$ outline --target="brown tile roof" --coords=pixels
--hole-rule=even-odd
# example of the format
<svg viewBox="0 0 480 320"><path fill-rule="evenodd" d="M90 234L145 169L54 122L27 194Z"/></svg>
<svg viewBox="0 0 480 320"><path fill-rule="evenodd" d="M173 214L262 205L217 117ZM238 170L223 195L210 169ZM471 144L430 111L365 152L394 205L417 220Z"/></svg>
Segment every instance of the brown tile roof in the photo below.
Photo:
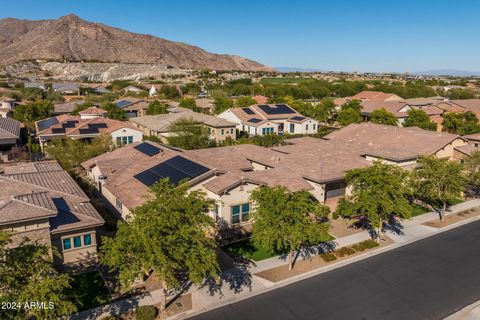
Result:
<svg viewBox="0 0 480 320"><path fill-rule="evenodd" d="M258 104L264 104L268 103L268 100L269 98L265 96L259 95L257 95L252 97L256 102Z"/></svg>
<svg viewBox="0 0 480 320"><path fill-rule="evenodd" d="M51 233L59 232L86 227L91 227L103 224L105 222L88 200L89 199L71 177L59 167L58 163L51 161L28 163L7 167L4 175L0 175L0 211L0 224L7 224L27 220L33 220L50 217Z"/></svg>
<svg viewBox="0 0 480 320"><path fill-rule="evenodd" d="M79 112L80 115L102 115L108 113L108 111L97 107L93 106Z"/></svg>
<svg viewBox="0 0 480 320"><path fill-rule="evenodd" d="M21 122L18 121L12 118L7 117L5 118L0 117L0 139L19 139L20 135Z"/></svg>
<svg viewBox="0 0 480 320"><path fill-rule="evenodd" d="M453 148L459 152L466 155L469 155L476 151L480 151L480 148L474 146L470 144L469 144Z"/></svg>
<svg viewBox="0 0 480 320"><path fill-rule="evenodd" d="M404 127L389 126L370 123L362 123L360 124L353 124L325 136L325 139L340 141L351 145L361 149L364 154L368 154L387 159L392 159L397 160L409 158L415 158L421 155L432 155L456 139L461 138L454 134L423 130L416 127L402 128Z"/></svg>
<svg viewBox="0 0 480 320"><path fill-rule="evenodd" d="M393 114L398 118L403 118L408 117L407 111L399 111L403 108L408 108L408 104L404 102L396 101L390 101L370 100L366 100L361 102L363 113L368 114L372 113L374 111L382 108Z"/></svg>
<svg viewBox="0 0 480 320"><path fill-rule="evenodd" d="M358 99L359 100L379 100L384 101L388 99L389 100L403 100L403 98L402 98L397 95L390 93L386 93L378 91L363 91L351 97L348 97L352 100Z"/></svg>

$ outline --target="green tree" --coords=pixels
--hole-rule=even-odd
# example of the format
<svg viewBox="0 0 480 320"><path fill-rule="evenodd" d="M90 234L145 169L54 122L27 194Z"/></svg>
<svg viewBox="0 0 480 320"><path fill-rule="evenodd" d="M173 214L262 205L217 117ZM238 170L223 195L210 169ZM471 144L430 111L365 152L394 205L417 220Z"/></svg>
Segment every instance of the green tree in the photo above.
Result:
<svg viewBox="0 0 480 320"><path fill-rule="evenodd" d="M218 96L214 98L215 108L215 113L218 114L233 107L233 100L227 97Z"/></svg>
<svg viewBox="0 0 480 320"><path fill-rule="evenodd" d="M237 98L235 101L235 107L239 108L248 107L257 103L256 102L251 96L244 96Z"/></svg>
<svg viewBox="0 0 480 320"><path fill-rule="evenodd" d="M102 108L107 111L107 115L106 116L111 119L118 120L126 120L127 118L127 114L125 110L112 103L106 103L102 105Z"/></svg>
<svg viewBox="0 0 480 320"><path fill-rule="evenodd" d="M163 84L159 91L159 93L168 99L176 99L181 97L181 93L176 86L164 85Z"/></svg>
<svg viewBox="0 0 480 320"><path fill-rule="evenodd" d="M195 112L201 112L201 110L196 104L196 102L194 98L182 98L179 105L180 107L190 109Z"/></svg>
<svg viewBox="0 0 480 320"><path fill-rule="evenodd" d="M34 102L28 103L23 105L21 104L16 107L13 112L13 118L26 124L27 126L32 127L34 122L40 120L50 117L54 109L54 106L52 102L47 100L38 100Z"/></svg>
<svg viewBox="0 0 480 320"><path fill-rule="evenodd" d="M0 230L0 302L25 302L30 301L49 302L53 303L54 308L35 308L27 309L23 308L14 310L0 310L0 318L5 319L55 319L72 314L76 311L76 307L67 297L64 292L70 285L71 278L67 275L58 273L53 266L50 247L32 242L27 239L23 240L18 247L12 248L10 247L12 239L10 235Z"/></svg>
<svg viewBox="0 0 480 320"><path fill-rule="evenodd" d="M312 196L308 191L303 191L291 193L284 187L270 187L262 186L252 192L251 198L255 203L255 207L253 219L253 242L274 252L288 252L289 262L289 271L293 266L293 255L303 248L325 242L329 240L328 229L328 223L321 223L321 218L325 217L328 213L328 208L313 200Z"/></svg>
<svg viewBox="0 0 480 320"><path fill-rule="evenodd" d="M108 134L102 134L102 135L94 139L90 142L80 140L68 139L55 139L45 146L45 152L47 156L58 161L61 166L67 171L72 172L75 168L79 167L82 162L111 150L113 148L112 137Z"/></svg>
<svg viewBox="0 0 480 320"><path fill-rule="evenodd" d="M462 135L472 134L480 132L480 126L478 120L476 116L473 112L467 111L469 112L457 113L450 112L443 115L443 120L442 124L445 131Z"/></svg>
<svg viewBox="0 0 480 320"><path fill-rule="evenodd" d="M450 90L449 90L447 95L451 100L462 99L472 99L476 98L476 92L470 89L452 89Z"/></svg>
<svg viewBox="0 0 480 320"><path fill-rule="evenodd" d="M151 115L166 114L168 113L167 108L169 107L165 104L160 102L160 101L157 100L150 103L147 109L147 115Z"/></svg>
<svg viewBox="0 0 480 320"><path fill-rule="evenodd" d="M91 102L84 102L84 103L77 105L75 109L72 113L72 115L79 115L80 112L88 108L93 106L93 103Z"/></svg>
<svg viewBox="0 0 480 320"><path fill-rule="evenodd" d="M173 146L188 150L195 149L199 149L208 147L210 143L209 133L207 128L200 123L196 121L191 118L181 118L173 123L169 126L168 131L170 134L167 138L167 143Z"/></svg>
<svg viewBox="0 0 480 320"><path fill-rule="evenodd" d="M408 181L406 172L398 166L386 164L378 161L365 168L354 169L347 172L346 177L346 182L348 186L352 187L352 195L341 200L336 212L340 215L367 221L369 226L376 232L378 241L383 228L383 223L389 221L393 216L397 216L401 218L408 218L411 214L411 208L407 198L409 191Z"/></svg>
<svg viewBox="0 0 480 320"><path fill-rule="evenodd" d="M423 157L418 160L418 167L414 169L415 192L418 197L425 201L433 207L438 209L440 220L444 220L446 209L449 202L461 196L466 186L466 180L462 173L463 168L462 164L442 159L437 158L433 156Z"/></svg>
<svg viewBox="0 0 480 320"><path fill-rule="evenodd" d="M387 125L396 126L398 125L398 121L394 114L390 113L390 112L383 108L379 109L377 109L373 111L370 115L370 121L373 123Z"/></svg>
<svg viewBox="0 0 480 320"><path fill-rule="evenodd" d="M349 124L356 123L360 123L363 121L363 117L360 111L354 110L356 109L351 108L343 109L342 107L342 109L338 114L336 119L339 124L343 126L348 126Z"/></svg>
<svg viewBox="0 0 480 320"><path fill-rule="evenodd" d="M472 152L469 156L465 158L464 163L465 176L466 176L468 187L472 189L477 195L480 193L480 151L479 150Z"/></svg>
<svg viewBox="0 0 480 320"><path fill-rule="evenodd" d="M149 275L151 271L155 272L156 276L164 281L168 287L179 287L188 281L201 285L207 277L219 278L219 268L216 252L216 242L208 234L214 227L214 221L208 215L213 206L213 202L206 199L203 193L197 190L189 190L187 182L176 186L171 185L166 179L157 183L151 187L151 196L148 201L134 210L128 223L120 222L118 226L118 231L114 238L105 238L100 253L100 261L114 270L118 270L118 275L121 285L125 288L130 287L136 279Z"/></svg>
<svg viewBox="0 0 480 320"><path fill-rule="evenodd" d="M432 121L431 121L426 112L420 109L415 109L413 108L408 111L408 117L403 124L404 127L414 127L414 126L427 130L435 131L436 129L436 123Z"/></svg>

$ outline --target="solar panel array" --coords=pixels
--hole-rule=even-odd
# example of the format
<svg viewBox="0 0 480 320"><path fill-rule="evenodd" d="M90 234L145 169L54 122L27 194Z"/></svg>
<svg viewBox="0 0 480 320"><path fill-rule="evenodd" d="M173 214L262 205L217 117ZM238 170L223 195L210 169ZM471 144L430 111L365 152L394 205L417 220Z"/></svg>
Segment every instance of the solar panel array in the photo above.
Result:
<svg viewBox="0 0 480 320"><path fill-rule="evenodd" d="M100 133L98 129L99 128L93 128L89 127L87 128L80 128L79 131L80 134L95 134Z"/></svg>
<svg viewBox="0 0 480 320"><path fill-rule="evenodd" d="M135 178L148 187L163 179L168 178L171 184L177 184L185 179L188 180L199 176L211 170L182 156L176 156L162 163L144 171L134 176Z"/></svg>
<svg viewBox="0 0 480 320"><path fill-rule="evenodd" d="M262 121L261 119L256 118L252 118L246 121L253 123L258 123Z"/></svg>
<svg viewBox="0 0 480 320"><path fill-rule="evenodd" d="M105 123L91 123L87 125L91 128L108 128L107 124Z"/></svg>
<svg viewBox="0 0 480 320"><path fill-rule="evenodd" d="M161 150L161 149L148 143L145 143L145 142L133 147L137 150L143 153L148 156L152 156L159 153Z"/></svg>
<svg viewBox="0 0 480 320"><path fill-rule="evenodd" d="M55 134L64 134L66 132L64 128L52 128L52 133Z"/></svg>
<svg viewBox="0 0 480 320"><path fill-rule="evenodd" d="M131 102L127 100L121 100L117 102L116 105L117 107L122 108L131 104Z"/></svg>
<svg viewBox="0 0 480 320"><path fill-rule="evenodd" d="M50 118L37 122L37 126L39 131L42 131L58 123L58 121L56 117L51 117L53 118Z"/></svg>
<svg viewBox="0 0 480 320"><path fill-rule="evenodd" d="M275 107L273 107L269 105L258 105L259 108L264 112L269 115L288 114L290 114L297 113L287 105L285 104L276 104Z"/></svg>
<svg viewBox="0 0 480 320"><path fill-rule="evenodd" d="M247 114L251 115L255 114L254 111L247 107L246 108L242 108L243 111Z"/></svg>
<svg viewBox="0 0 480 320"><path fill-rule="evenodd" d="M70 120L62 124L62 127L65 128L74 128L75 126L78 122L77 120Z"/></svg>
<svg viewBox="0 0 480 320"><path fill-rule="evenodd" d="M306 118L304 117L299 116L295 116L291 118L291 120L298 121L304 120Z"/></svg>

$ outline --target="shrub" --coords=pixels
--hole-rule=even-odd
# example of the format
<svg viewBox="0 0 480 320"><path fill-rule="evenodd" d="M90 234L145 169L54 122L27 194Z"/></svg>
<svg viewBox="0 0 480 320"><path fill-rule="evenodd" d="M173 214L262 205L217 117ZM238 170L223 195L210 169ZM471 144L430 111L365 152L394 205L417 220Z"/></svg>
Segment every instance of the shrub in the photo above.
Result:
<svg viewBox="0 0 480 320"><path fill-rule="evenodd" d="M157 310L154 306L148 305L144 306L141 306L136 309L135 314L135 319L138 320L154 320L157 314Z"/></svg>
<svg viewBox="0 0 480 320"><path fill-rule="evenodd" d="M335 255L338 257L342 257L350 255L354 253L355 253L355 249L354 251L351 247L344 247L335 251Z"/></svg>
<svg viewBox="0 0 480 320"><path fill-rule="evenodd" d="M356 244L352 246L352 250L353 249L356 251L364 251L364 250L373 248L379 246L379 245L376 241L369 239Z"/></svg>
<svg viewBox="0 0 480 320"><path fill-rule="evenodd" d="M332 253L323 253L325 254L320 254L320 257L326 262L330 262L336 260L336 256Z"/></svg>
<svg viewBox="0 0 480 320"><path fill-rule="evenodd" d="M102 320L115 320L119 319L115 316L109 315L111 316L107 316L100 319Z"/></svg>

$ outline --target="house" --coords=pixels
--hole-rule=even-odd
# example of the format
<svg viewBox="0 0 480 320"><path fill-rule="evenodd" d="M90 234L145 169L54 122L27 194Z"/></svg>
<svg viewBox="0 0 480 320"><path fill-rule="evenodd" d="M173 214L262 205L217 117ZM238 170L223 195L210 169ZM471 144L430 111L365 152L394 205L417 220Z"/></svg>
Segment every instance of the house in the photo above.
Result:
<svg viewBox="0 0 480 320"><path fill-rule="evenodd" d="M3 96L1 97L0 98L0 117L6 118L4 117L6 117L13 112L14 109L17 104L17 101L14 99Z"/></svg>
<svg viewBox="0 0 480 320"><path fill-rule="evenodd" d="M126 97L115 100L113 103L118 107L124 110L129 118L134 117L138 117L145 116L148 108L149 104L146 100L132 97Z"/></svg>
<svg viewBox="0 0 480 320"><path fill-rule="evenodd" d="M65 95L79 95L80 93L80 88L78 84L76 83L65 82L63 83L52 83L52 89L53 91L61 93Z"/></svg>
<svg viewBox="0 0 480 320"><path fill-rule="evenodd" d="M382 109L382 108L391 113L398 119L398 125L403 127L403 124L408 117L408 111L414 108L406 102L394 101L365 100L361 102L362 110L362 115L368 120L370 117L372 112L376 110ZM426 112L430 119L435 122L442 121L441 115L444 111L434 106L426 106L421 108L415 108L416 109L420 109Z"/></svg>
<svg viewBox="0 0 480 320"><path fill-rule="evenodd" d="M257 104L267 104L269 99L268 97L261 95L256 95L252 97L253 99L254 100L255 100Z"/></svg>
<svg viewBox="0 0 480 320"><path fill-rule="evenodd" d="M196 106L200 109L201 109L203 113L209 114L213 114L215 109L215 104L214 99L202 98L198 98L200 99L195 99Z"/></svg>
<svg viewBox="0 0 480 320"><path fill-rule="evenodd" d="M390 93L386 93L378 91L363 91L357 94L348 98L351 100L369 100L388 101L403 101L403 98L402 98L397 95Z"/></svg>
<svg viewBox="0 0 480 320"><path fill-rule="evenodd" d="M143 131L144 135L158 137L162 142L166 142L166 138L172 134L169 131L170 125L181 119L191 119L207 127L212 140L219 142L223 141L228 138L236 141L236 124L221 118L200 113L194 112L188 109L182 111L168 114L152 115L130 118L130 122L137 128Z"/></svg>
<svg viewBox="0 0 480 320"><path fill-rule="evenodd" d="M92 107L79 116L66 115L62 115L38 121L35 124L37 135L40 145L43 151L45 144L52 140L68 138L73 139L90 140L103 134L110 134L115 145L120 146L143 140L143 135L142 131L136 128L128 121L121 121L105 118L105 110Z"/></svg>
<svg viewBox="0 0 480 320"><path fill-rule="evenodd" d="M259 104L244 108L231 108L219 114L218 117L228 120L237 124L237 129L245 132L251 135L262 135L275 133L278 134L288 133L293 134L313 134L318 132L318 121L310 118L305 117L286 104Z"/></svg>
<svg viewBox="0 0 480 320"><path fill-rule="evenodd" d="M455 148L455 151L454 160L456 160L463 163L464 159L472 154L473 152L480 151L480 134L476 133L478 134L472 134L463 136L462 138L463 138L467 141L466 145L459 146Z"/></svg>
<svg viewBox="0 0 480 320"><path fill-rule="evenodd" d="M412 107L420 109L424 107L433 105L446 100L444 97L438 96L432 96L434 97L430 97L424 98L424 97L405 99L404 101Z"/></svg>
<svg viewBox="0 0 480 320"><path fill-rule="evenodd" d="M128 86L122 89L125 93L129 92L136 93L140 93L145 91L146 90L133 86Z"/></svg>
<svg viewBox="0 0 480 320"><path fill-rule="evenodd" d="M70 176L54 161L26 163L4 167L0 179L0 229L6 230L12 233L13 247L18 246L24 238L56 248L60 256L53 255L54 265L63 268L81 268L95 264L97 257L97 237L96 228L104 224L104 220L90 202L88 197Z"/></svg>
<svg viewBox="0 0 480 320"><path fill-rule="evenodd" d="M24 88L33 88L37 89L46 90L46 86L44 82L42 81L26 81L28 82L24 82Z"/></svg>
<svg viewBox="0 0 480 320"><path fill-rule="evenodd" d="M81 119L89 119L99 117L105 118L108 112L108 111L95 106L92 106L79 112Z"/></svg>
<svg viewBox="0 0 480 320"><path fill-rule="evenodd" d="M85 100L73 100L73 101L61 103L55 103L54 106L54 110L52 114L53 115L55 116L74 112L79 105L85 103Z"/></svg>
<svg viewBox="0 0 480 320"><path fill-rule="evenodd" d="M98 94L102 94L111 93L111 90L110 90L103 86L99 86L94 88L93 93Z"/></svg>
<svg viewBox="0 0 480 320"><path fill-rule="evenodd" d="M8 117L4 118L0 116L0 149L5 149L9 148L14 145L17 145L20 141L20 131L22 123L12 118Z"/></svg>

